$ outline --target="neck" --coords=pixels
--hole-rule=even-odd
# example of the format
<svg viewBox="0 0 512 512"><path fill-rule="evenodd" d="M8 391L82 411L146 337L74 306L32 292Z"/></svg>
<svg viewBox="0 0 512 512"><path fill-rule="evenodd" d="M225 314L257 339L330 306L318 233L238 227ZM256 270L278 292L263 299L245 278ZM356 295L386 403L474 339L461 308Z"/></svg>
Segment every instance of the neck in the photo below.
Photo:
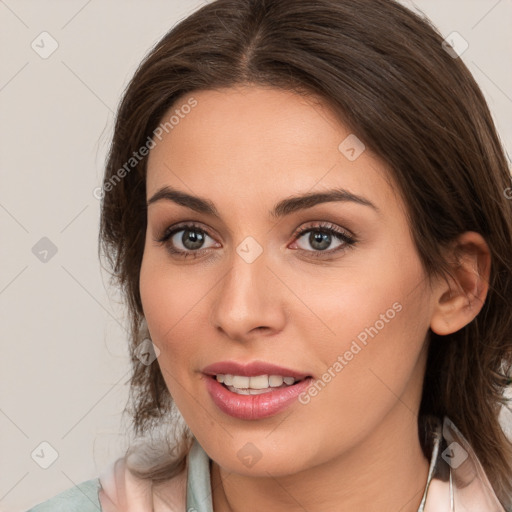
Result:
<svg viewBox="0 0 512 512"><path fill-rule="evenodd" d="M403 403L399 401L377 428L367 437L351 450L320 465L294 474L281 477L254 477L228 472L212 461L211 478L213 493L213 507L215 512L257 512L264 510L270 512L286 510L292 512L335 510L339 512L352 512L356 510L367 510L417 512L427 481L429 462L423 455L418 435L417 419Z"/></svg>

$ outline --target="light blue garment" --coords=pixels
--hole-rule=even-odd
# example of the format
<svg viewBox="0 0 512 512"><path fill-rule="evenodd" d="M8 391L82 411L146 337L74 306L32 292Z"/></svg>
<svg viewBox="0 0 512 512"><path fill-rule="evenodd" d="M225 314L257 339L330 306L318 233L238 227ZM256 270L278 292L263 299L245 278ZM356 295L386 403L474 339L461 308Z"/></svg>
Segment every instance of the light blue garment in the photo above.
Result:
<svg viewBox="0 0 512 512"><path fill-rule="evenodd" d="M213 512L210 469L210 459L200 444L195 439L189 452L191 473L187 481L187 505L186 512Z"/></svg>
<svg viewBox="0 0 512 512"><path fill-rule="evenodd" d="M206 512L213 512L210 483L210 476L209 457L198 442L194 440L188 455L188 465L189 469L187 485L187 511ZM28 512L101 512L102 508L99 501L98 493L100 489L100 482L98 477L81 483L68 489L44 502L32 508Z"/></svg>
<svg viewBox="0 0 512 512"><path fill-rule="evenodd" d="M442 510L474 512L501 512L505 510L500 504L473 450L449 418L445 417L442 424L438 418L429 432L432 447L429 471L422 501L418 512L433 510L428 508L429 487L432 480L443 481L449 490L443 496L443 503L448 506ZM210 473L210 458L195 438L188 455L188 474L186 498L186 512L213 512ZM98 495L100 488L100 480L96 478L77 485L32 508L28 512L102 512ZM473 498L473 494L467 494L472 488L478 499ZM470 460L463 466L464 459Z"/></svg>
<svg viewBox="0 0 512 512"><path fill-rule="evenodd" d="M66 490L50 499L30 509L28 512L98 512L102 510L99 502L98 493L100 487L99 478L86 481Z"/></svg>

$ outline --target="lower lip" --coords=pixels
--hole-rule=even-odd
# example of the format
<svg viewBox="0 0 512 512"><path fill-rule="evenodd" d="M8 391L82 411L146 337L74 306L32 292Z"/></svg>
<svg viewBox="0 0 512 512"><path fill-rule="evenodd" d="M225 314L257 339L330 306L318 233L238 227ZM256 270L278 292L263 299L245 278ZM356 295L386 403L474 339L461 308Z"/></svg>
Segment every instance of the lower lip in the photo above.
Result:
<svg viewBox="0 0 512 512"><path fill-rule="evenodd" d="M214 403L225 413L236 418L246 420L255 420L272 416L282 411L292 404L301 393L305 391L312 381L311 376L291 386L283 388L276 388L268 392L255 395L241 395L231 391L217 381L215 377L205 375L207 389Z"/></svg>

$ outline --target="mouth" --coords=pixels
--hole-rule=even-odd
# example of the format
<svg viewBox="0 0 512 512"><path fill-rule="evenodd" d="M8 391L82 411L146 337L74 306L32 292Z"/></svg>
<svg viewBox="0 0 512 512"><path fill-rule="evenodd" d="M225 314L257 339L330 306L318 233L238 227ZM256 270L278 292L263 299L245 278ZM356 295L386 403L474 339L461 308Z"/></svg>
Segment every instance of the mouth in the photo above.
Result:
<svg viewBox="0 0 512 512"><path fill-rule="evenodd" d="M231 373L220 373L219 370L203 374L206 387L212 401L222 413L241 420L259 420L276 415L300 401L300 397L309 387L313 381L313 377L290 370L280 369L281 375L272 372L268 373L260 373L261 369L255 372L254 365L250 371L245 366L245 372L251 375L242 375ZM267 364L267 369L276 370L275 365L270 368ZM226 372L226 365L220 371ZM239 366L236 371L240 372Z"/></svg>
<svg viewBox="0 0 512 512"><path fill-rule="evenodd" d="M234 393L241 395L256 395L268 393L278 389L286 388L290 388L305 380L313 378L310 376L304 376L296 377L277 375L267 375L245 376L229 374L217 374L215 375L206 375L211 379L215 380L225 388Z"/></svg>

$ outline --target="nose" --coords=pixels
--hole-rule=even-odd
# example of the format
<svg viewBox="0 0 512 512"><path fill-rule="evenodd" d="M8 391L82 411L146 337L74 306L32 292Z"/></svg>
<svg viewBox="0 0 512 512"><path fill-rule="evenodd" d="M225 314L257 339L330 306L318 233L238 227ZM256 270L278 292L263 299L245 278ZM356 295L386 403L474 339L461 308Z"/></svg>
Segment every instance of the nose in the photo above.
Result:
<svg viewBox="0 0 512 512"><path fill-rule="evenodd" d="M238 253L234 252L229 268L212 293L212 307L211 320L215 328L233 340L244 342L254 338L259 338L264 335L269 336L281 331L284 327L286 322L285 293L286 289L269 267L264 251L255 261L249 262L245 261Z"/></svg>

